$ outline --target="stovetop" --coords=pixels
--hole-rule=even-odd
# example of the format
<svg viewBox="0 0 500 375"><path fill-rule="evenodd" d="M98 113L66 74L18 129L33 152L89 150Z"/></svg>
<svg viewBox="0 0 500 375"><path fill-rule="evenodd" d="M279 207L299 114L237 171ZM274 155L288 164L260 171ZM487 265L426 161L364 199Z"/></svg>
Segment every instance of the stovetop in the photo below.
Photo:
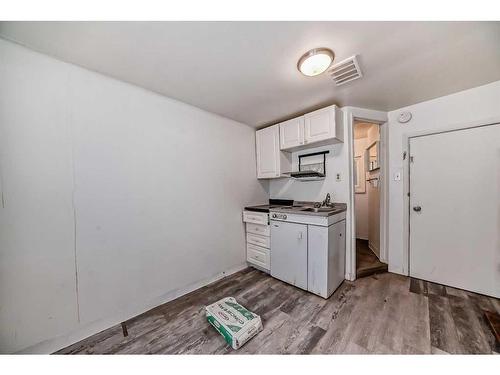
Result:
<svg viewBox="0 0 500 375"><path fill-rule="evenodd" d="M272 209L283 207L292 206L293 204L293 200L275 199L269 199L269 203L267 204L262 205L250 206L245 207L245 210L250 211L259 212L263 212L267 213Z"/></svg>

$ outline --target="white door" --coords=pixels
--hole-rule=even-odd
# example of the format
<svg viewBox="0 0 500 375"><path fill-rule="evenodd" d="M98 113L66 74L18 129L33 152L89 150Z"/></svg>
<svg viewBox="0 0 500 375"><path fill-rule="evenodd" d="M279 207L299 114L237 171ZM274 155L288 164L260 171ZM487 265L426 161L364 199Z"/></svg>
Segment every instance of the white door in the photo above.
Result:
<svg viewBox="0 0 500 375"><path fill-rule="evenodd" d="M280 159L279 136L279 125L276 125L256 131L256 143L257 165L257 178L272 178L279 177L280 173Z"/></svg>
<svg viewBox="0 0 500 375"><path fill-rule="evenodd" d="M279 124L280 132L280 146L281 150L284 150L300 146L304 144L304 116L292 119Z"/></svg>
<svg viewBox="0 0 500 375"><path fill-rule="evenodd" d="M307 249L307 225L276 221L271 221L271 275L274 277L303 289L307 289L307 264L308 260Z"/></svg>
<svg viewBox="0 0 500 375"><path fill-rule="evenodd" d="M410 255L409 264L411 276L500 298L500 125L487 126L413 138L410 141L410 178Z"/></svg>
<svg viewBox="0 0 500 375"><path fill-rule="evenodd" d="M310 143L317 142L329 139L335 137L335 106L325 108L309 113L305 115L305 143Z"/></svg>

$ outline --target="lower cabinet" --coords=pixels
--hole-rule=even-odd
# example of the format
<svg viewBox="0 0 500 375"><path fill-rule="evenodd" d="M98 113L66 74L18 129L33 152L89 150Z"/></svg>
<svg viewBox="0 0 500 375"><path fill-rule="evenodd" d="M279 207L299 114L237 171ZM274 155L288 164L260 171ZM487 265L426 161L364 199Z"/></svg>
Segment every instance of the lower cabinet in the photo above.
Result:
<svg viewBox="0 0 500 375"><path fill-rule="evenodd" d="M250 263L268 271L270 270L270 249L259 246L253 245L247 242L247 261Z"/></svg>
<svg viewBox="0 0 500 375"><path fill-rule="evenodd" d="M308 284L307 274L308 250L308 226L304 224L300 224L288 222L276 221L271 221L271 249L272 247L271 259L272 263L271 276L300 288L307 290Z"/></svg>
<svg viewBox="0 0 500 375"><path fill-rule="evenodd" d="M298 218L302 215L289 214L288 221L271 220L271 276L325 298L330 297L343 281L345 273L345 220L341 215L322 219L322 225L316 221L311 221L311 217ZM295 222L299 220L303 220L308 223Z"/></svg>
<svg viewBox="0 0 500 375"><path fill-rule="evenodd" d="M345 219L327 227L316 226L308 225L308 268L307 272L308 278L307 287L308 291L321 296L327 298L333 293L344 280L345 270Z"/></svg>
<svg viewBox="0 0 500 375"><path fill-rule="evenodd" d="M270 272L270 238L269 215L266 213L243 211L243 220L246 224L246 244L247 262L251 265L263 271Z"/></svg>

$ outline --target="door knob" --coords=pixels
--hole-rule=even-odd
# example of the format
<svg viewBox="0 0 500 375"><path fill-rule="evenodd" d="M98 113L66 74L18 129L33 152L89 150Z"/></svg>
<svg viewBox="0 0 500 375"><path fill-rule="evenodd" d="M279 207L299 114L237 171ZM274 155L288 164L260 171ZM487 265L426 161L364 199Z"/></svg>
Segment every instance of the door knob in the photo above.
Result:
<svg viewBox="0 0 500 375"><path fill-rule="evenodd" d="M415 212L420 212L422 208L420 207L422 206L414 206L413 209Z"/></svg>

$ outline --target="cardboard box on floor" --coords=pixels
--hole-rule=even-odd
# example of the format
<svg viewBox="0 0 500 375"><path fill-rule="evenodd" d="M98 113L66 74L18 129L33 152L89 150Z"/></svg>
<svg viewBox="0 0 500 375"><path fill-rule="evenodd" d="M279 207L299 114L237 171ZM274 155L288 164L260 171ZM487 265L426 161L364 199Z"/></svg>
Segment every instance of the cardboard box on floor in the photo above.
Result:
<svg viewBox="0 0 500 375"><path fill-rule="evenodd" d="M262 323L260 317L239 304L233 297L226 297L210 305L205 307L207 320L224 338L229 345L234 349L238 349L263 329Z"/></svg>

